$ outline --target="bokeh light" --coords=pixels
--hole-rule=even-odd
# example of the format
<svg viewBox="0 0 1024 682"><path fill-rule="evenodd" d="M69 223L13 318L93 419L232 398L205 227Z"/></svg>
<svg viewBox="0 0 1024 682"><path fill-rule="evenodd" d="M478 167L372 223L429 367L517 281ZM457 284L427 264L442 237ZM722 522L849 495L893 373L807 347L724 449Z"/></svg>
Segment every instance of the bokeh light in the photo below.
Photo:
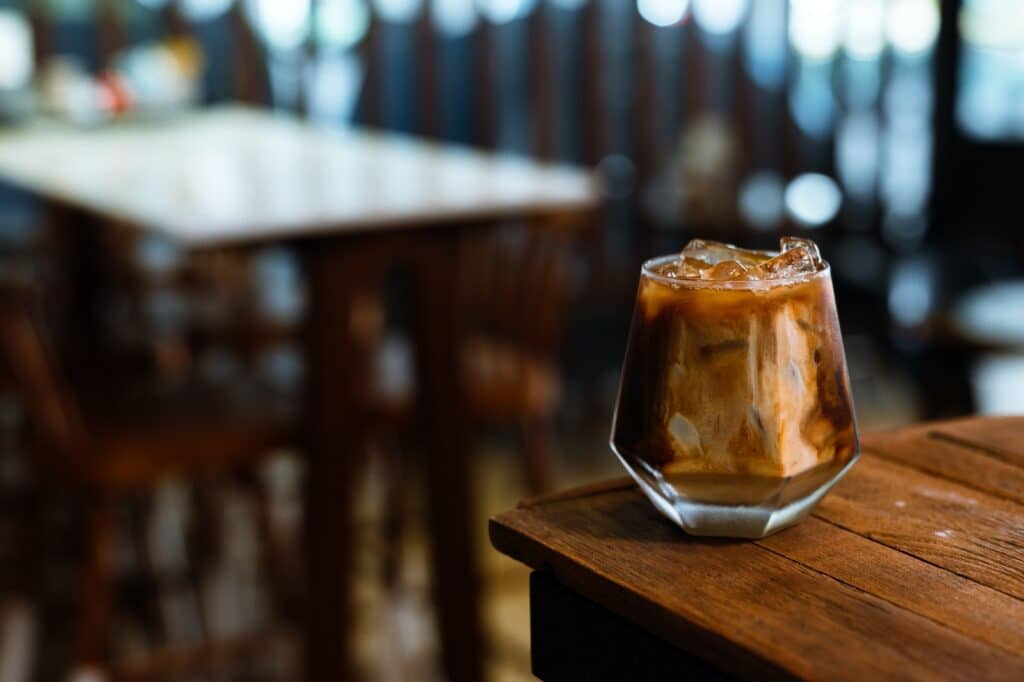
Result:
<svg viewBox="0 0 1024 682"><path fill-rule="evenodd" d="M909 260L895 264L889 288L888 305L890 314L896 322L906 327L913 327L923 324L931 314L935 301L932 266L925 260Z"/></svg>
<svg viewBox="0 0 1024 682"><path fill-rule="evenodd" d="M790 42L799 55L812 60L827 60L832 58L838 48L842 21L841 5L840 0L790 0L789 33Z"/></svg>
<svg viewBox="0 0 1024 682"><path fill-rule="evenodd" d="M877 59L881 54L885 46L885 0L847 0L845 18L843 23L842 40L843 47L847 55L855 59L868 60Z"/></svg>
<svg viewBox="0 0 1024 682"><path fill-rule="evenodd" d="M778 173L771 171L758 171L750 176L742 185L739 195L739 206L741 214L748 223L757 230L768 231L775 229L779 224L782 218L784 210L784 188L782 180Z"/></svg>
<svg viewBox="0 0 1024 682"><path fill-rule="evenodd" d="M877 186L877 173L880 161L879 140L880 133L878 119L871 111L848 115L839 125L836 134L836 165L839 176L848 193L863 200L869 199L874 193Z"/></svg>
<svg viewBox="0 0 1024 682"><path fill-rule="evenodd" d="M294 49L301 45L309 35L310 27L310 0L246 0L245 7L250 20L257 32L272 49L284 51Z"/></svg>
<svg viewBox="0 0 1024 682"><path fill-rule="evenodd" d="M371 18L366 0L321 0L317 10L316 25L316 34L320 43L328 47L338 49L348 49L359 43L368 31Z"/></svg>
<svg viewBox="0 0 1024 682"><path fill-rule="evenodd" d="M30 27L22 14L12 9L0 9L0 90L21 88L27 85L33 70L33 43Z"/></svg>
<svg viewBox="0 0 1024 682"><path fill-rule="evenodd" d="M693 0L693 10L694 20L700 28L709 33L717 35L727 35L738 29L747 13L750 0Z"/></svg>
<svg viewBox="0 0 1024 682"><path fill-rule="evenodd" d="M887 117L908 128L919 129L926 126L932 112L933 91L931 83L927 76L929 70L919 63L913 68L902 68L894 70L885 89L883 107Z"/></svg>
<svg viewBox="0 0 1024 682"><path fill-rule="evenodd" d="M959 26L962 42L956 110L959 126L972 137L989 140L1010 139L1024 139L1024 3L1017 0L965 0L959 16Z"/></svg>
<svg viewBox="0 0 1024 682"><path fill-rule="evenodd" d="M588 0L550 0L551 4L560 9L570 11L578 10L587 4Z"/></svg>
<svg viewBox="0 0 1024 682"><path fill-rule="evenodd" d="M1024 354L987 354L977 361L971 371L971 382L978 413L994 415L1019 415L1024 409ZM1023 296L1016 301L1024 300ZM1023 292L1017 291L1018 296Z"/></svg>
<svg viewBox="0 0 1024 682"><path fill-rule="evenodd" d="M201 22L210 21L224 14L233 4L235 0L179 0L178 5L183 15L188 19L195 22Z"/></svg>
<svg viewBox="0 0 1024 682"><path fill-rule="evenodd" d="M1012 106L1006 91L999 80L972 78L965 83L959 95L957 106L957 118L960 125L965 131L974 137L982 139L998 139L1012 134Z"/></svg>
<svg viewBox="0 0 1024 682"><path fill-rule="evenodd" d="M883 71L881 60L877 59L860 59L853 58L844 60L841 66L841 88L843 103L848 110L855 111L873 108L877 105L878 99L882 89Z"/></svg>
<svg viewBox="0 0 1024 682"><path fill-rule="evenodd" d="M932 162L932 147L930 135L924 126L899 125L889 128L884 135L885 153L881 167L881 187L889 213L896 218L918 218L925 209L930 190L930 177L929 172Z"/></svg>
<svg viewBox="0 0 1024 682"><path fill-rule="evenodd" d="M423 0L373 0L373 7L378 16L385 21L395 23L408 23L414 21L422 9L423 5Z"/></svg>
<svg viewBox="0 0 1024 682"><path fill-rule="evenodd" d="M775 89L781 86L784 77L787 56L786 31L786 0L758 0L750 6L750 17L744 28L744 46L743 55L747 70L754 82L765 89Z"/></svg>
<svg viewBox="0 0 1024 682"><path fill-rule="evenodd" d="M364 76L364 69L356 52L341 52L333 54L323 54L306 65L305 80L307 103L309 116L314 121L328 125L337 125L341 123L350 123L354 116Z"/></svg>
<svg viewBox="0 0 1024 682"><path fill-rule="evenodd" d="M786 188L784 197L786 209L793 220L799 225L809 228L818 228L828 223L837 215L842 203L842 194L834 180L826 175L815 173L807 173L794 178Z"/></svg>
<svg viewBox="0 0 1024 682"><path fill-rule="evenodd" d="M1024 279L1009 279L1001 281L987 283L971 290L962 296L954 307L952 317L957 329L979 343L997 347L1007 347L1024 348Z"/></svg>
<svg viewBox="0 0 1024 682"><path fill-rule="evenodd" d="M683 20L689 8L689 0L638 0L637 7L640 16L652 25L663 27L675 24Z"/></svg>
<svg viewBox="0 0 1024 682"><path fill-rule="evenodd" d="M481 15L494 24L501 24L510 22L527 16L535 7L537 0L478 0L478 8Z"/></svg>
<svg viewBox="0 0 1024 682"><path fill-rule="evenodd" d="M804 134L813 139L824 140L831 134L837 111L837 106L831 84L831 70L828 63L811 61L800 64L795 84L789 90L789 103L794 122Z"/></svg>
<svg viewBox="0 0 1024 682"><path fill-rule="evenodd" d="M904 55L911 56L923 53L931 49L937 38L940 25L939 11L935 0L891 0L886 15L886 35L895 50Z"/></svg>
<svg viewBox="0 0 1024 682"><path fill-rule="evenodd" d="M965 0L958 17L959 29L964 41L970 45L992 49L1013 50L1024 50L1024 3L1019 0Z"/></svg>
<svg viewBox="0 0 1024 682"><path fill-rule="evenodd" d="M468 34L475 28L478 22L478 14L473 0L434 0L431 9L432 22L442 34L449 37L456 37Z"/></svg>

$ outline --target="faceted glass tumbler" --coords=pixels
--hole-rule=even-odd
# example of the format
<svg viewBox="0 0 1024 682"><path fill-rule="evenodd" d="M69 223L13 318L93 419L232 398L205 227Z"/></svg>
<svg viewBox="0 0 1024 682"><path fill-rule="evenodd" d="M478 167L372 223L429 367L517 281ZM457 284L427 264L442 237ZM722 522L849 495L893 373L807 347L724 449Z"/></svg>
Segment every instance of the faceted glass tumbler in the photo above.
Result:
<svg viewBox="0 0 1024 682"><path fill-rule="evenodd" d="M829 268L780 280L728 281L686 280L658 274L676 255L650 260L643 266L612 428L610 446L643 491L659 510L689 534L751 538L763 537L802 520L859 457L858 436Z"/></svg>

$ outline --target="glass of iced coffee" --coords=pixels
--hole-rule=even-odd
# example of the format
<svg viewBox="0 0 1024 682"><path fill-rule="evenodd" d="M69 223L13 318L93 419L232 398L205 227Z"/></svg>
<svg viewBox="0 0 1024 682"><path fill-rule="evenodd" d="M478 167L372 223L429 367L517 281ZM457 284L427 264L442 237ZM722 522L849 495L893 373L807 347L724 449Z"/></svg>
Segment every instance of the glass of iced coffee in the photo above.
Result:
<svg viewBox="0 0 1024 682"><path fill-rule="evenodd" d="M758 538L800 521L851 466L859 454L857 431L829 269L812 241L783 237L780 252L753 251L704 240L692 240L681 254L652 259L643 266L611 435L611 447L656 507L690 534Z"/></svg>

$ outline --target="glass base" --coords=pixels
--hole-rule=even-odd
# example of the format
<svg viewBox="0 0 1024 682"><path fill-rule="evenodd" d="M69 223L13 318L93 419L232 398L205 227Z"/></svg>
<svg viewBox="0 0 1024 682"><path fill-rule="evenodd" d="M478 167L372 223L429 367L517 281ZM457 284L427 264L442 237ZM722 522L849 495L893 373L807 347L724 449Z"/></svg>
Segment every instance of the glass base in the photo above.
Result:
<svg viewBox="0 0 1024 682"><path fill-rule="evenodd" d="M800 522L859 458L859 452L846 461L824 464L793 477L774 478L738 475L687 474L664 474L644 462L624 456L612 444L612 449L639 486L659 511L690 535L758 539Z"/></svg>

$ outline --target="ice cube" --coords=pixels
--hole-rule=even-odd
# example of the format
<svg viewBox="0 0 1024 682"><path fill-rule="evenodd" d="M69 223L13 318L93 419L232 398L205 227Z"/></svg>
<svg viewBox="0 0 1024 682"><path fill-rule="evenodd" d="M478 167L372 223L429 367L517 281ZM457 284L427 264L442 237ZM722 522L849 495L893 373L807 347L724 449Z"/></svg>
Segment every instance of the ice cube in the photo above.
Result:
<svg viewBox="0 0 1024 682"><path fill-rule="evenodd" d="M782 279L815 272L821 269L822 263L817 245L811 240L794 237L783 237L780 241L781 252L777 254L772 252L743 249L730 244L700 239L691 240L683 250L678 261L665 271L668 276L684 279L697 279L713 281L771 280Z"/></svg>
<svg viewBox="0 0 1024 682"><path fill-rule="evenodd" d="M759 279L770 280L783 279L816 272L818 268L813 254L804 244L790 248L777 256L757 266L753 274Z"/></svg>
<svg viewBox="0 0 1024 682"><path fill-rule="evenodd" d="M768 252L743 249L730 244L700 239L692 239L684 248L681 254L682 259L690 258L698 260L712 266L725 261L734 261L745 266L753 266L770 259L774 255Z"/></svg>
<svg viewBox="0 0 1024 682"><path fill-rule="evenodd" d="M675 413L668 423L668 431L677 453L685 457L699 457L702 453L699 432L692 423L680 414Z"/></svg>
<svg viewBox="0 0 1024 682"><path fill-rule="evenodd" d="M748 279L748 268L734 260L726 260L704 269L701 273L701 279L707 280L724 281L732 281Z"/></svg>
<svg viewBox="0 0 1024 682"><path fill-rule="evenodd" d="M682 256L678 262L677 271L680 277L690 279L701 279L705 270L709 268L708 263L692 257Z"/></svg>
<svg viewBox="0 0 1024 682"><path fill-rule="evenodd" d="M819 250L817 246L812 240L795 237L785 236L780 239L781 252L783 253L799 247L805 247L810 254L812 261L816 267L820 267L821 263L821 259Z"/></svg>

